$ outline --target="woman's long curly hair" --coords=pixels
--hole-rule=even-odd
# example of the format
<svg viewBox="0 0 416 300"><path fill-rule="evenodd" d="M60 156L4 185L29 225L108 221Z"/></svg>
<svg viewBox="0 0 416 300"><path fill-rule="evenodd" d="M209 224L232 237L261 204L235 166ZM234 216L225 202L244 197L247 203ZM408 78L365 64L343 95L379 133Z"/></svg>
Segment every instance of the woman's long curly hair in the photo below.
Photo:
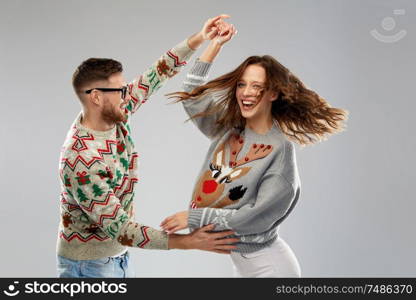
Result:
<svg viewBox="0 0 416 300"><path fill-rule="evenodd" d="M271 90L277 93L277 100L273 101L271 112L273 119L277 121L282 131L293 141L301 145L312 144L326 139L328 135L343 131L343 121L347 119L348 114L346 110L331 107L326 100L313 91L309 89L290 71L270 55L254 56L249 57L233 71L214 79L190 92L178 92L167 95L180 101L197 99L206 94L219 91L225 91L216 103L209 110L196 114L190 118L196 118L220 112L219 117L215 125L215 133L234 128L244 129L246 120L242 117L236 97L237 84L247 67L254 64L262 66L266 72L266 83L265 90ZM258 96L262 97L263 93Z"/></svg>

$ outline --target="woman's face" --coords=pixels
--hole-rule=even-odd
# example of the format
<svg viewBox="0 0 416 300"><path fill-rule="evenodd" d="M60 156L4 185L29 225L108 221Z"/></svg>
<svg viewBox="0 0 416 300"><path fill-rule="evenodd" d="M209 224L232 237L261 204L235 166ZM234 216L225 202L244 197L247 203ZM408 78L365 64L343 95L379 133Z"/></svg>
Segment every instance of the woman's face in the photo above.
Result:
<svg viewBox="0 0 416 300"><path fill-rule="evenodd" d="M266 89L266 73L264 67L254 64L248 66L240 79L237 83L236 96L242 116L248 120L255 120L265 118L269 118L271 114L272 101L276 99L277 93Z"/></svg>

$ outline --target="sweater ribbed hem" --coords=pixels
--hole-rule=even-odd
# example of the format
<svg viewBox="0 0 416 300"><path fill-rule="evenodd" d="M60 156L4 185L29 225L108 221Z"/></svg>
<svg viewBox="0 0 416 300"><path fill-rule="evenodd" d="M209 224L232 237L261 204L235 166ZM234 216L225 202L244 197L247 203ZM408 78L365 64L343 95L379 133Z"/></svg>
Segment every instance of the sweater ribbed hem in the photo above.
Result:
<svg viewBox="0 0 416 300"><path fill-rule="evenodd" d="M198 76L203 77L207 77L207 76L212 64L207 62L203 62L198 59L193 66L190 71L189 74Z"/></svg>
<svg viewBox="0 0 416 300"><path fill-rule="evenodd" d="M234 244L238 247L236 249L232 250L232 252L247 253L251 253L265 248L271 245L277 238L277 234L274 236L269 240L263 243L240 243Z"/></svg>
<svg viewBox="0 0 416 300"><path fill-rule="evenodd" d="M100 259L117 255L128 248L113 240L101 241L90 240L90 241L83 243L76 240L75 239L69 242L58 238L57 245L57 254L66 258L74 260L93 260Z"/></svg>
<svg viewBox="0 0 416 300"><path fill-rule="evenodd" d="M85 243L74 240L68 242L58 237L57 246L57 254L66 258L74 260L92 260L104 258L113 256L117 256L121 253L127 251L129 247L123 246L119 242L115 240L99 241L91 240ZM164 250L168 250L168 238L166 234L164 234L165 238L161 240L152 240L148 247L138 248L141 249Z"/></svg>

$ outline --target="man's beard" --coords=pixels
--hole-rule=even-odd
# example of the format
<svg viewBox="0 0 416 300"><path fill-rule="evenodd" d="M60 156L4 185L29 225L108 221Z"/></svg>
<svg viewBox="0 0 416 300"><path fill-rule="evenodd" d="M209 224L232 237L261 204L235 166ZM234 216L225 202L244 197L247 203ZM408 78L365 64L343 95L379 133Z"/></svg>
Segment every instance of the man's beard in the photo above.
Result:
<svg viewBox="0 0 416 300"><path fill-rule="evenodd" d="M104 121L111 123L125 122L127 121L126 114L119 109L114 108L111 104L107 102L104 107L101 114Z"/></svg>

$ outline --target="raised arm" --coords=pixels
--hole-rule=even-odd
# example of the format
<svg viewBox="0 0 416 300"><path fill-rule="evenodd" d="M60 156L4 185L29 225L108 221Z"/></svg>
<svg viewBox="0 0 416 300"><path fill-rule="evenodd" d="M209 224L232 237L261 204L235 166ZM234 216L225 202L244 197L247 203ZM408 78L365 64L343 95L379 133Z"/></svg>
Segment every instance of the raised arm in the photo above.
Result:
<svg viewBox="0 0 416 300"><path fill-rule="evenodd" d="M207 20L200 31L180 43L165 53L150 67L142 74L136 77L132 82L128 84L128 90L130 99L126 107L126 114L133 114L140 106L148 100L150 96L163 86L167 80L179 73L183 66L187 65L187 61L198 47L206 40L212 39L216 33L216 22L222 18L227 18L229 15L218 15L220 16Z"/></svg>
<svg viewBox="0 0 416 300"><path fill-rule="evenodd" d="M206 83L208 78L208 73L213 61L219 53L226 42L230 41L237 31L233 25L223 22L222 21L218 34L209 44L202 54L188 73L184 81L183 86L184 91L190 93L196 88ZM185 110L190 118L202 112L210 110L215 104L216 98L220 95L218 94L208 93L196 99L190 99L182 102ZM201 132L209 138L213 138L213 131L215 123L218 118L218 114L209 114L211 115L197 117L192 119L195 125L199 128Z"/></svg>

